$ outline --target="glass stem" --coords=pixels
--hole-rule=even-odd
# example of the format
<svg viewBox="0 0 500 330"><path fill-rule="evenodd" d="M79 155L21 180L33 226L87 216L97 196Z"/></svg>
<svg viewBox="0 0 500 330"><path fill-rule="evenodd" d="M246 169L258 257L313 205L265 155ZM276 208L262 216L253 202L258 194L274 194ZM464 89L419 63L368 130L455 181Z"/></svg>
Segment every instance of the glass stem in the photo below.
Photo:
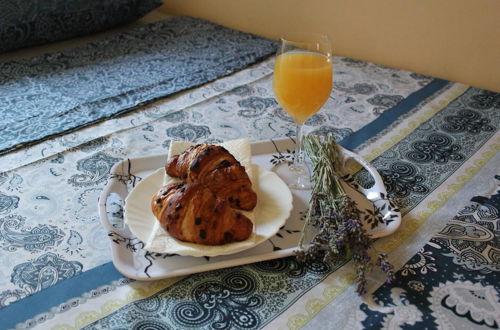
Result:
<svg viewBox="0 0 500 330"><path fill-rule="evenodd" d="M303 162L304 158L303 151L302 130L302 125L297 123L296 128L296 138L295 155L294 155L292 167L298 170L302 168L303 166Z"/></svg>

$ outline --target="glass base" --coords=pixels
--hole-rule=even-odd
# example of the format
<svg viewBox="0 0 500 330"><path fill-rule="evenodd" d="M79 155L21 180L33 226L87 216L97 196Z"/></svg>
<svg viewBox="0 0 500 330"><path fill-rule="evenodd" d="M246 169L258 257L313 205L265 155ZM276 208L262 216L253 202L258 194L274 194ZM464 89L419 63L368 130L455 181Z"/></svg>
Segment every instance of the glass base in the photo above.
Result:
<svg viewBox="0 0 500 330"><path fill-rule="evenodd" d="M310 178L309 168L305 165L299 165L283 163L276 165L272 170L279 175L283 180L291 189L300 190L308 190L312 188L312 184Z"/></svg>

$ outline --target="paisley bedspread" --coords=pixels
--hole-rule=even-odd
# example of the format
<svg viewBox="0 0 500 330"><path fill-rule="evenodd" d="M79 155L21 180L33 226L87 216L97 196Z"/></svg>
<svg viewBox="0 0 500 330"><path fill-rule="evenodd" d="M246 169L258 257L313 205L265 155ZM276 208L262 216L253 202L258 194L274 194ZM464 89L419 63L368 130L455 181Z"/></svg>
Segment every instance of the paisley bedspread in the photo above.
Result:
<svg viewBox="0 0 500 330"><path fill-rule="evenodd" d="M397 328L494 329L500 327L499 279L500 263L500 154L500 94L456 83L343 57L334 57L335 82L333 91L325 106L305 124L306 132L331 133L346 147L355 151L373 164L382 176L390 196L403 213L402 225L394 234L376 241L376 249L387 253L398 271L394 284L384 284L384 276L375 270L370 277L367 296L358 298L353 285L354 269L350 262L340 268L326 263L302 264L290 257L162 280L144 282L127 279L113 267L110 244L121 244L132 250L140 248L140 243L109 236L98 218L98 199L108 179L111 168L117 161L165 153L171 140L215 143L247 136L253 141L267 141L294 135L292 122L274 98L271 85L273 62L271 58L205 85L137 107L134 111L6 153L0 159L0 328L83 329L230 329L316 329ZM109 205L109 214L119 222L124 216L119 203ZM369 184L370 178L360 171L354 178L362 184ZM151 262L162 256L149 256Z"/></svg>
<svg viewBox="0 0 500 330"><path fill-rule="evenodd" d="M0 121L0 154L40 141L48 137L67 132L132 110L140 105L211 81L242 69L275 53L277 42L227 28L203 20L190 17L175 17L145 25L79 47L20 60L0 62L0 102L2 106L2 117Z"/></svg>

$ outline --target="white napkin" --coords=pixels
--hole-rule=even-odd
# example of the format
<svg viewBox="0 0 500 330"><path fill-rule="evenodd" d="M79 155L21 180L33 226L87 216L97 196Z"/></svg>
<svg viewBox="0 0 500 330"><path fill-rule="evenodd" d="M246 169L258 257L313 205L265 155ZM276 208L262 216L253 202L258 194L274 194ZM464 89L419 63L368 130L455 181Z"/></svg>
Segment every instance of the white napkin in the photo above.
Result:
<svg viewBox="0 0 500 330"><path fill-rule="evenodd" d="M255 229L255 211L247 212L241 212L250 219L254 224L254 230L250 237L245 241L237 242L214 246L183 242L174 238L160 226L159 222L156 220L148 240L145 243L145 249L152 252L166 253L195 256L213 256L227 254L246 249L253 246L256 240ZM258 186L253 174L251 159L251 143L246 139L237 139L219 144L225 148L244 166L249 177L252 182L253 188L257 192ZM182 142L172 141L168 154L168 159L182 152L194 143ZM177 178L173 178L165 174L163 182L164 185L178 180Z"/></svg>

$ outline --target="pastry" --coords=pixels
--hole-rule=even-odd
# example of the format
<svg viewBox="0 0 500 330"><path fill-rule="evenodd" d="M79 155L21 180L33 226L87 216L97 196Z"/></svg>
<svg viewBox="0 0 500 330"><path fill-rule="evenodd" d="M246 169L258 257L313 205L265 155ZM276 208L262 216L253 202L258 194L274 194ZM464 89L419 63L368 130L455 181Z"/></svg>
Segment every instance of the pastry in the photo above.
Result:
<svg viewBox="0 0 500 330"><path fill-rule="evenodd" d="M172 236L182 241L211 245L219 245L247 239L253 231L253 224L246 216L231 207L227 201L219 198L209 189L198 183L171 183L161 188L152 199L152 209L161 226Z"/></svg>
<svg viewBox="0 0 500 330"><path fill-rule="evenodd" d="M173 157L165 166L166 172L170 177L177 177L186 183L200 183L212 191L220 198L228 201L231 207L248 211L253 209L257 202L257 195L252 189L252 184L244 168L234 157L231 153L221 146L202 144L188 147L182 154Z"/></svg>

